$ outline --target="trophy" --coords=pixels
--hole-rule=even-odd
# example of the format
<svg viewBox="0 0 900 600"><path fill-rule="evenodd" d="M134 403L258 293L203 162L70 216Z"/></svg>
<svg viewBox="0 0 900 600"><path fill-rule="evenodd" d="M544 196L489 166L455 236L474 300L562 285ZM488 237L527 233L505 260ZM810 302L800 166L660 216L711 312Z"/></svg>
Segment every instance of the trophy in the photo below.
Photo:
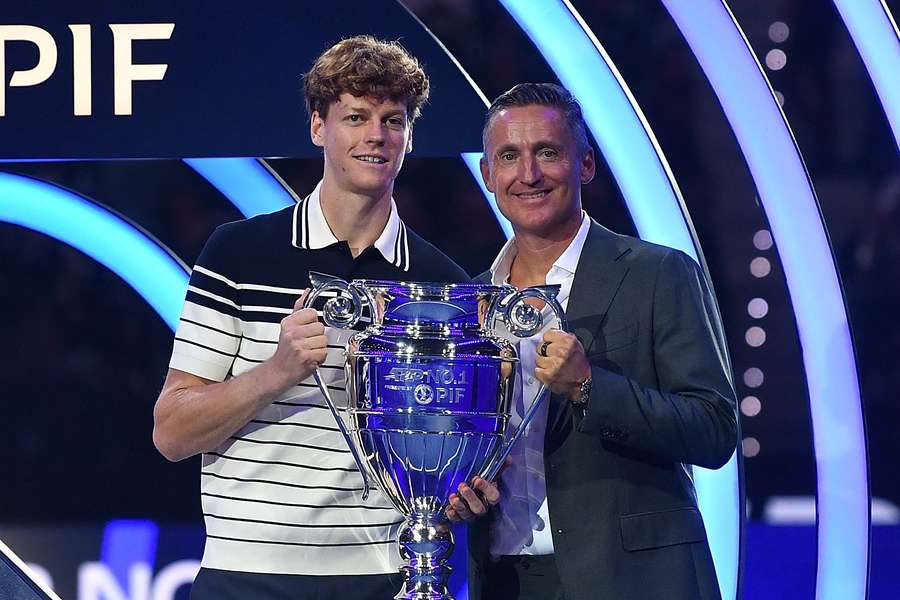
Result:
<svg viewBox="0 0 900 600"><path fill-rule="evenodd" d="M348 407L339 413L318 370L313 374L364 479L364 500L373 481L406 520L398 538L405 586L394 598L409 600L453 600L446 585L451 571L446 562L455 545L444 509L461 482L470 483L476 474L491 481L534 416L547 391L542 384L516 431L507 432L515 375L516 350L505 334L523 339L542 330L545 316L528 299L545 302L563 329L567 329L564 312L555 298L560 286L536 286L520 290L508 285L414 283L372 280L345 281L332 276L310 272L313 287L304 304L308 307L323 296L322 319L327 326L346 329L370 319L366 328L350 338L344 351Z"/></svg>

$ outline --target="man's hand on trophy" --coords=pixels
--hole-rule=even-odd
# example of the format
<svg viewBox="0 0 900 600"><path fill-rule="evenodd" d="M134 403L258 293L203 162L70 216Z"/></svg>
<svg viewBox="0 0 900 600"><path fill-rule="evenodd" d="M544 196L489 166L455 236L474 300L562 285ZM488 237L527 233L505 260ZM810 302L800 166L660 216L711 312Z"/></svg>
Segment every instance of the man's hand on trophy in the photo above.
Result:
<svg viewBox="0 0 900 600"><path fill-rule="evenodd" d="M325 335L325 326L318 320L315 308L302 308L309 291L307 288L295 303L292 314L282 319L278 345L272 358L268 361L285 380L286 387L292 386L310 376L317 367L325 361L327 349L327 341Z"/></svg>
<svg viewBox="0 0 900 600"><path fill-rule="evenodd" d="M490 509L498 504L500 499L500 493L496 484L477 476L473 479L471 487L465 483L461 483L458 488L458 493L451 494L449 498L449 504L445 511L450 522L470 522L486 514Z"/></svg>
<svg viewBox="0 0 900 600"><path fill-rule="evenodd" d="M583 347L575 335L556 329L552 329L545 334L541 344L538 348L538 355L536 361L535 376L554 393L563 395L574 401L579 399L581 391L581 383L591 376L591 367L588 361Z"/></svg>

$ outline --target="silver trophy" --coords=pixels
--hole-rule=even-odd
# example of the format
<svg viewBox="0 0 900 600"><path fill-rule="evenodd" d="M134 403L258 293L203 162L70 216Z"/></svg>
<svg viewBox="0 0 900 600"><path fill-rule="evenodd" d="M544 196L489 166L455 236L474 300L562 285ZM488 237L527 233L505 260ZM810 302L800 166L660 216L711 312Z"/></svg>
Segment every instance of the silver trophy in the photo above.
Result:
<svg viewBox="0 0 900 600"><path fill-rule="evenodd" d="M560 286L539 286L518 290L509 285L405 283L392 281L356 280L350 282L331 276L310 272L313 287L306 301L306 307L328 296L321 309L326 326L349 329L370 318L367 328L351 337L344 352L348 407L339 413L317 369L315 378L363 476L365 500L373 480L406 520L399 535L400 555L407 562L401 569L406 581L395 599L418 600L452 600L447 584L451 569L446 563L455 545L445 512L449 496L464 482L470 483L476 475L492 481L517 440L525 431L547 393L542 384L516 431L507 432L515 375L516 350L506 334L523 339L543 329L544 314L525 300L541 300L553 311L561 329L567 329L564 312L555 298Z"/></svg>

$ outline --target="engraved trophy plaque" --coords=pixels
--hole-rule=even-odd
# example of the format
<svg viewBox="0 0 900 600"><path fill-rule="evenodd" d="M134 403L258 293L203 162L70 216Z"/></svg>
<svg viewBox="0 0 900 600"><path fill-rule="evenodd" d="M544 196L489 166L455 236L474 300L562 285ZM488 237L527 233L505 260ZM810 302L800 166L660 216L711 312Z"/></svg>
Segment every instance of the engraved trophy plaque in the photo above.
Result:
<svg viewBox="0 0 900 600"><path fill-rule="evenodd" d="M365 280L348 281L317 273L309 273L313 288L306 301L306 307L325 296L321 319L330 327L352 328L367 317L372 320L365 329L350 338L344 351L348 410L339 412L317 370L315 378L363 476L366 497L373 481L406 520L399 537L400 555L407 563L400 569L405 577L404 587L395 598L409 600L453 600L446 586L451 569L446 562L455 545L444 511L449 497L462 482L470 483L475 475L493 480L513 445L527 428L546 394L542 385L515 432L507 432L517 361L515 348L499 331L524 339L542 330L545 316L528 299L543 301L555 316L561 329L566 329L565 315L555 298L559 286L539 286L518 290L513 287L482 284L442 284Z"/></svg>

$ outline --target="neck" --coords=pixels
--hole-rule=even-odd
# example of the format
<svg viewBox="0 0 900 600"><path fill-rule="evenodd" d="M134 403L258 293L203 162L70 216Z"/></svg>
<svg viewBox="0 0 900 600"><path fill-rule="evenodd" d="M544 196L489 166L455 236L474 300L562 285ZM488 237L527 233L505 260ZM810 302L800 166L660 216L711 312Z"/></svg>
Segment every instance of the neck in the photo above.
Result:
<svg viewBox="0 0 900 600"><path fill-rule="evenodd" d="M570 219L563 224L554 228L552 232L542 232L538 233L519 230L514 230L517 253L513 262L510 275L511 283L519 288L534 285L541 285L545 283L547 274L555 262L569 246L580 228L582 217L579 210L576 218Z"/></svg>
<svg viewBox="0 0 900 600"><path fill-rule="evenodd" d="M380 195L371 195L343 190L330 182L326 175L320 189L320 203L326 222L337 239L348 243L354 256L373 244L379 238L387 223L391 209L392 186Z"/></svg>

